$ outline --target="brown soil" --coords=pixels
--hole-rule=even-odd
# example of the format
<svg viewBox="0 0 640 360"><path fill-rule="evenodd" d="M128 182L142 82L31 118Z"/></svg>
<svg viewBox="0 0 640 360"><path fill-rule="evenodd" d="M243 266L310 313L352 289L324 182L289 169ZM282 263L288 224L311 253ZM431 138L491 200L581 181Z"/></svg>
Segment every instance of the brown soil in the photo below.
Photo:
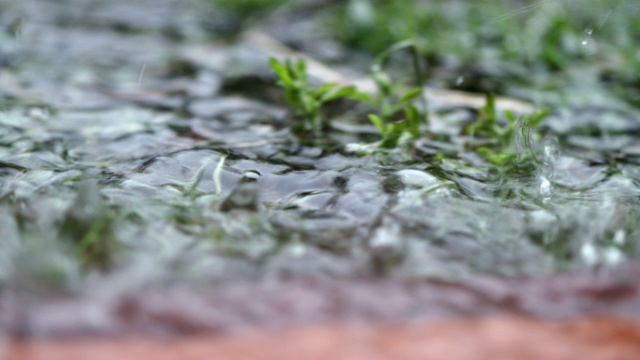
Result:
<svg viewBox="0 0 640 360"><path fill-rule="evenodd" d="M551 322L513 316L509 317L495 317L473 320L456 320L417 324L348 324L343 322L294 328L277 331L245 332L227 335L205 334L180 337L165 341L146 338L109 339L105 338L28 341L12 340L8 344L4 360L135 360L141 359L176 360L235 359L239 360L336 359L352 360L403 359L459 360L484 359L529 359L634 360L640 358L640 324L610 317L598 317L584 318L570 322Z"/></svg>

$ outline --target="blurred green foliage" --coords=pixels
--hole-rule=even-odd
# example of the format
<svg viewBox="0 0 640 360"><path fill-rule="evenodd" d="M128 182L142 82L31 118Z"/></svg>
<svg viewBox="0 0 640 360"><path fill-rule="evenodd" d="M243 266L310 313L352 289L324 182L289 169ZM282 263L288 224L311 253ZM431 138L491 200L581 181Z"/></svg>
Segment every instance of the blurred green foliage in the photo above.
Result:
<svg viewBox="0 0 640 360"><path fill-rule="evenodd" d="M376 55L392 44L407 38L413 38L420 52L429 62L430 71L446 78L445 86L455 86L464 90L502 92L505 85L499 83L503 79L510 84L517 82L529 85L541 77L555 82L554 74L576 67L594 67L601 80L615 83L619 95L628 100L636 99L636 104L640 104L637 87L640 82L640 52L636 50L640 35L640 3L632 0L547 1L495 0L470 1L466 0L431 1L406 0L400 1L348 0L328 10L325 22L336 37L348 46ZM456 84L457 78L465 73L467 80L461 84Z"/></svg>
<svg viewBox="0 0 640 360"><path fill-rule="evenodd" d="M289 0L210 0L214 5L228 11L245 14L259 12L271 9L283 4Z"/></svg>

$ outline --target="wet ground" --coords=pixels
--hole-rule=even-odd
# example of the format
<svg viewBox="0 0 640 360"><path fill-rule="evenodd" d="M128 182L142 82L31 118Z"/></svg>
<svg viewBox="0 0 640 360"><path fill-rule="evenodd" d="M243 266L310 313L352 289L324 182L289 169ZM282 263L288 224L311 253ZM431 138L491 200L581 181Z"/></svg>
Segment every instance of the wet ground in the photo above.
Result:
<svg viewBox="0 0 640 360"><path fill-rule="evenodd" d="M268 56L287 56L291 45L318 59L317 81L356 82L365 77L369 57L344 55L349 50L330 38L316 38L309 15L317 2L275 14L238 37L221 37L235 29L230 15L204 1L145 1L27 0L0 2L0 239L0 323L5 334L15 336L110 335L160 335L295 326L331 321L413 321L452 316L482 316L507 312L549 319L570 319L596 313L636 319L638 312L639 202L640 112L629 103L599 90L589 96L545 102L554 90L505 88L497 105L523 114L543 105L553 105L532 143L520 149L535 153L534 166L525 173L503 173L469 149L460 128L475 119L484 95L429 89L430 135L419 139L413 147L366 154L350 151L354 145L378 140L373 126L353 118L357 111L348 104L335 104L333 129L322 141L303 141L291 131L292 111L285 105L268 66Z"/></svg>

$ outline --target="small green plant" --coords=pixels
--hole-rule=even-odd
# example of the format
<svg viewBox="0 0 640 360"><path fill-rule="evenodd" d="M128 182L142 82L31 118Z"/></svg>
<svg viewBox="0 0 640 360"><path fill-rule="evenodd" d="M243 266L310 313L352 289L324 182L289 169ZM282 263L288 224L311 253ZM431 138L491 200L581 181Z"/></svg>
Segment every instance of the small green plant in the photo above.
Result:
<svg viewBox="0 0 640 360"><path fill-rule="evenodd" d="M316 88L311 85L307 74L306 63L303 59L298 59L295 63L288 59L283 62L281 62L274 58L270 58L270 65L277 77L279 86L283 88L285 99L289 106L294 110L297 121L294 125L293 129L295 134L302 135L310 133L319 138L328 128L328 120L322 116L322 107L327 103L334 100L344 98L351 98L369 101L368 96L359 92L355 86L350 86L342 87L335 83L328 83Z"/></svg>
<svg viewBox="0 0 640 360"><path fill-rule="evenodd" d="M361 92L354 86L342 87L335 83L331 83L315 88L310 85L306 69L306 62L300 59L295 62L288 60L281 62L272 57L270 64L278 79L278 84L283 88L285 99L289 106L293 108L298 121L294 125L294 133L301 135L311 133L316 137L321 136L328 128L329 123L322 113L322 107L327 103L334 100L347 98L362 101L374 107L378 111L368 115L369 120L380 132L382 138L379 148L394 148L407 139L414 139L420 136L420 125L425 117L412 103L423 93L421 88L415 87L404 90L403 84L393 84L390 78L381 68L378 63L372 66L372 75L378 89L377 95L373 96Z"/></svg>
<svg viewBox="0 0 640 360"><path fill-rule="evenodd" d="M378 114L369 114L369 120L380 131L382 138L379 148L394 148L408 139L417 139L420 135L420 125L427 122L426 101L422 94L422 85L424 77L414 39L408 39L395 44L379 54L371 68L371 75L378 89L377 93L372 103L377 107ZM410 49L413 65L413 73L416 86L408 88L404 83L393 83L387 73L382 70L384 61L392 54L402 49ZM420 98L425 112L421 112L413 103ZM399 120L395 120L399 115L404 116Z"/></svg>
<svg viewBox="0 0 640 360"><path fill-rule="evenodd" d="M486 161L499 168L507 169L515 166L519 166L528 161L535 158L530 146L531 130L545 119L548 113L548 108L543 108L532 113L518 117L511 111L506 111L504 114L506 118L506 123L500 123L498 114L495 103L495 96L492 94L488 94L486 104L481 108L477 119L462 131L475 139L481 139L487 144L475 148L476 152L483 157ZM522 154L517 153L515 147L516 140L519 135L522 138L526 153Z"/></svg>
<svg viewBox="0 0 640 360"><path fill-rule="evenodd" d="M412 88L403 92L399 99L395 94L399 92L398 87L393 85L387 74L382 71L379 67L374 67L372 74L375 82L378 88L378 92L373 102L377 106L378 114L369 114L368 117L372 124L379 130L382 137L379 147L388 149L396 147L406 139L417 139L420 135L420 131L421 115L418 109L413 105L413 101L422 94L422 89L418 88ZM394 119L400 114L404 116L401 119L396 121Z"/></svg>
<svg viewBox="0 0 640 360"><path fill-rule="evenodd" d="M401 83L393 83L387 73L382 70L382 64L389 55L404 48L413 48L413 41L407 40L394 45L381 54L371 67L371 74L378 90L374 96L359 91L355 86L342 87L335 83L329 83L316 88L311 86L307 73L306 62L300 59L295 62L288 60L281 62L274 58L270 58L270 65L277 77L279 86L283 88L285 99L289 106L294 109L297 120L293 127L295 133L299 135L311 133L316 137L320 136L329 128L329 123L322 113L322 107L327 103L334 100L347 98L365 102L377 111L368 115L370 122L379 130L382 139L377 147L385 149L395 148L408 140L418 138L420 134L420 125L427 121L426 113L419 110L413 103L419 98L423 100L421 86L409 87ZM414 59L416 81L420 83L422 78L418 61ZM426 109L426 103L422 106Z"/></svg>
<svg viewBox="0 0 640 360"><path fill-rule="evenodd" d="M415 31L410 31L411 38L395 43L380 53L376 58L371 68L371 75L378 89L372 104L377 107L378 114L369 114L369 120L380 131L382 138L379 147L388 149L395 148L406 140L415 139L420 136L420 124L428 121L426 110L427 106L425 98L421 96L423 92L422 88L424 80L424 76L415 37ZM382 70L384 62L393 54L407 48L410 52L413 68L413 79L416 86L408 88L405 84L392 82L388 74ZM419 111L414 104L417 98L421 99L424 112ZM410 11L407 18L409 23L414 22ZM403 116L400 120L396 120L399 116Z"/></svg>

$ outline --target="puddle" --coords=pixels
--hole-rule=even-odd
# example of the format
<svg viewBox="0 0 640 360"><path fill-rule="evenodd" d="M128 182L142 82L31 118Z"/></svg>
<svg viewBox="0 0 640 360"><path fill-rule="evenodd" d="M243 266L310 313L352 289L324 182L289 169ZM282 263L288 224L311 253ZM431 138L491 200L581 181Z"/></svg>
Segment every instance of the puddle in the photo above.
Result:
<svg viewBox="0 0 640 360"><path fill-rule="evenodd" d="M32 0L0 4L0 19L22 19L20 36L0 35L0 67L0 239L0 296L5 328L14 333L63 333L69 329L112 334L129 327L171 332L180 326L213 329L255 324L286 324L315 317L353 317L396 318L422 311L419 293L428 298L424 306L442 306L446 314L493 312L498 304L538 316L585 311L574 297L565 308L548 300L543 289L527 300L527 286L499 279L495 285L517 300L482 301L469 281L483 275L506 279L553 279L563 271L587 272L596 267L627 267L640 257L640 235L638 110L628 106L557 106L541 126L542 137L519 149L536 155L520 169L509 172L488 164L461 130L479 111L468 103L433 102L431 130L438 136L418 140L414 149L358 154L353 143L378 139L371 126L341 117L327 138L316 142L302 141L290 131L291 111L278 101L264 51L243 38L221 43L206 22L212 8L203 2L170 0L135 2L70 0L58 3ZM224 286L224 290L207 294L219 308L206 305L193 313L160 304L169 295L175 303L198 304L199 298L155 289L165 284ZM67 298L47 304L33 298L23 307L19 302L30 293L82 295L77 304ZM444 285L413 285L408 279L465 282L459 291L449 288L441 300L432 298ZM592 309L627 314L638 306L636 297L616 309L598 303ZM391 309L361 299L387 297L400 291ZM97 305L91 305L89 289L100 288L101 283L117 296L97 295ZM246 313L227 311L248 298L256 299ZM130 293L134 283L154 288L149 294ZM269 280L293 279L293 283L270 287ZM234 280L265 285L233 288ZM77 311L78 318L61 319L57 314ZM290 312L279 319L281 304ZM349 284L352 278L373 280ZM133 307L134 318L127 318L128 307Z"/></svg>

